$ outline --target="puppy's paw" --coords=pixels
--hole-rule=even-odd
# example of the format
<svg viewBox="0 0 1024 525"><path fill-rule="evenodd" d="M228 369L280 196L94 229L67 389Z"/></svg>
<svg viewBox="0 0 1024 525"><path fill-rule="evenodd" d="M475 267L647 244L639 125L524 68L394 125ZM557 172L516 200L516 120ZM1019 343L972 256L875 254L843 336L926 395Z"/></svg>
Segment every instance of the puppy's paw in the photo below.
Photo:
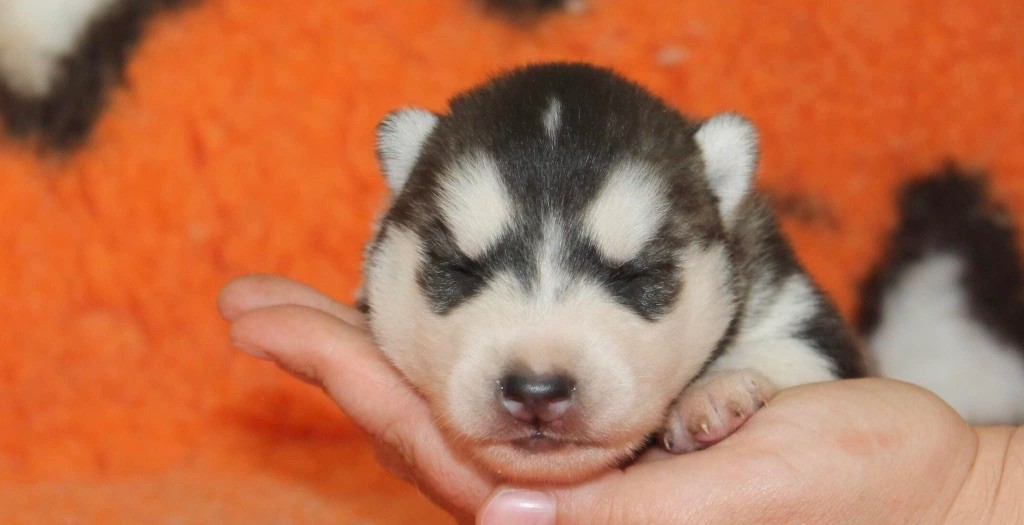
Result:
<svg viewBox="0 0 1024 525"><path fill-rule="evenodd" d="M746 369L737 371L721 372L702 378L687 388L677 402L670 408L662 441L664 448L670 452L678 454L703 449L724 439L733 433L755 412L771 399L777 391L771 381L755 370Z"/></svg>

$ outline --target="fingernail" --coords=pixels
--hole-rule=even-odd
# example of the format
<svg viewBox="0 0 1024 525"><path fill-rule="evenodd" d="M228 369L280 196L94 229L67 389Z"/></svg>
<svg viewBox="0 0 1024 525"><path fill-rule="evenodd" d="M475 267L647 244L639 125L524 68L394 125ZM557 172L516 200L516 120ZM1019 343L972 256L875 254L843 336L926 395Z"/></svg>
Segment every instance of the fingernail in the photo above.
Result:
<svg viewBox="0 0 1024 525"><path fill-rule="evenodd" d="M240 350L254 357L261 359L269 360L273 358L270 354L259 348L248 344L235 342L234 341L233 345Z"/></svg>
<svg viewBox="0 0 1024 525"><path fill-rule="evenodd" d="M506 489L498 493L486 507L478 521L478 525L554 525L556 521L556 505L553 495L543 492L510 489Z"/></svg>

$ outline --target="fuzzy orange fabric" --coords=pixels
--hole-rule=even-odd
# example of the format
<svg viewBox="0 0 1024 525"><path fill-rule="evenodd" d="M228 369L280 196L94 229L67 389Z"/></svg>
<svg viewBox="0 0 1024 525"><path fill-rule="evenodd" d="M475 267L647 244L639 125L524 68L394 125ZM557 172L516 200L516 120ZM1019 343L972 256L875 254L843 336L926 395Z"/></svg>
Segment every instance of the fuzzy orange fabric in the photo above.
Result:
<svg viewBox="0 0 1024 525"><path fill-rule="evenodd" d="M778 195L792 196L817 213L784 220L802 258L847 314L855 307L857 282L877 258L883 236L894 220L892 194L899 180L951 157L992 170L996 193L1019 218L1024 212L1024 31L1024 3L1014 0L975 2L893 0L838 3L807 0L765 2L592 0L588 14L552 16L529 30L483 15L468 0L209 0L155 19L127 67L128 86L116 90L89 144L71 155L37 154L28 144L0 138L0 334L0 523L443 523L447 519L411 490L378 469L360 434L321 393L231 349L213 302L223 282L245 272L275 272L306 281L347 301L358 281L361 248L384 194L373 151L373 127L386 111L410 103L442 111L446 97L507 66L547 59L578 59L615 67L695 116L731 108L749 115L763 134L760 185Z"/></svg>

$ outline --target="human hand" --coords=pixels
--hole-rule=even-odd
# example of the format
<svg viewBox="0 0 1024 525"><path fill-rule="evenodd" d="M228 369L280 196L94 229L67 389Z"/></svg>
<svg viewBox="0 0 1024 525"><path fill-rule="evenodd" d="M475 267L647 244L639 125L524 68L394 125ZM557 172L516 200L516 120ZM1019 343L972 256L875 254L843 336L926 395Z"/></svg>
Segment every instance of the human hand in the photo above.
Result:
<svg viewBox="0 0 1024 525"><path fill-rule="evenodd" d="M411 480L438 503L464 521L480 510L478 522L487 525L510 523L607 524L618 523L941 523L967 479L978 452L979 435L938 398L914 386L880 379L834 382L785 390L728 439L704 451L678 457L654 450L626 469L612 471L582 485L535 491L500 488L449 445L436 425L427 405L386 361L372 343L361 314L303 285L272 276L249 276L227 284L217 305L231 325L232 342L252 355L277 361L283 368L322 387L376 441L382 462L398 475Z"/></svg>
<svg viewBox="0 0 1024 525"><path fill-rule="evenodd" d="M807 385L783 391L729 438L703 451L673 457L660 450L648 452L641 462L579 486L538 491L503 488L492 494L476 522L482 525L521 524L691 524L983 523L976 499L954 508L978 458L979 434L943 402L925 390L892 380L865 379ZM980 438L998 442L1003 436L981 433Z"/></svg>
<svg viewBox="0 0 1024 525"><path fill-rule="evenodd" d="M371 437L380 462L394 474L414 483L422 492L463 522L471 522L475 512L496 485L449 445L437 427L428 405L386 361L371 340L363 315L353 308L340 304L308 286L276 276L252 275L237 279L226 285L219 296L217 306L222 316L231 323L230 338L236 347L258 358L275 361L282 368L301 379L321 387Z"/></svg>

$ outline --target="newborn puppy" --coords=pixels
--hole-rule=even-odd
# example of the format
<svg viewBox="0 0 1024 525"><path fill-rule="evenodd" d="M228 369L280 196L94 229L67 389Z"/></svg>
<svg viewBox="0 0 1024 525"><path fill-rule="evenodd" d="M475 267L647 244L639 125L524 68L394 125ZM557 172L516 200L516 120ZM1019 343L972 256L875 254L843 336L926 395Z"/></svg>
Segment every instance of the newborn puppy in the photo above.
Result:
<svg viewBox="0 0 1024 525"><path fill-rule="evenodd" d="M643 89L605 69L579 64L546 64L514 70L452 99L447 115L409 108L389 114L378 128L379 155L393 198L366 253L365 279L361 296L374 336L387 357L428 400L451 439L497 476L519 482L563 482L581 479L626 461L656 437L669 452L695 451L726 438L783 387L863 375L864 367L856 343L834 308L799 265L764 200L752 187L759 145L754 127L741 116L724 113L703 121L689 120Z"/></svg>

